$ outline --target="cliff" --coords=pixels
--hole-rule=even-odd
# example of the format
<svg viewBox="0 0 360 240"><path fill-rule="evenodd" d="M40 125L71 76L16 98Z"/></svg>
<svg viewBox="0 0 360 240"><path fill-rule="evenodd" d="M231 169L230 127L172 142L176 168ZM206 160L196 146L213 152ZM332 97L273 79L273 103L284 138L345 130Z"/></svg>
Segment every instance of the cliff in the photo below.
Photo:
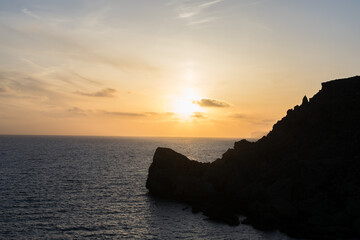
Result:
<svg viewBox="0 0 360 240"><path fill-rule="evenodd" d="M234 225L239 224L233 213L239 213L247 217L243 223L250 224L257 228L267 230L278 229L294 237L325 239L347 238L360 237L360 76L322 83L322 89L309 100L305 96L301 105L289 110L284 118L277 122L266 136L256 142L240 141L235 143L234 148L225 152L221 158L209 164L195 162L169 149L158 148L154 156L154 160L150 167L146 185L150 193L186 202L194 206L194 211L199 210L211 218Z"/></svg>

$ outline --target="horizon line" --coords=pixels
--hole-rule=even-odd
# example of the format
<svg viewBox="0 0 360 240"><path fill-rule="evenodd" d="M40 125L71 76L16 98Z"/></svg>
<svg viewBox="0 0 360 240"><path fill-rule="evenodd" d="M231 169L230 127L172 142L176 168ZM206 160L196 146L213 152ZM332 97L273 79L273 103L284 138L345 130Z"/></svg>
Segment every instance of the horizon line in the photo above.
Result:
<svg viewBox="0 0 360 240"><path fill-rule="evenodd" d="M245 139L251 139L256 140L261 138L247 137L242 137L216 136L151 136L131 135L80 135L60 134L0 134L0 137L5 136L26 136L31 137L29 136L49 137L99 137L120 138L201 138L224 139L240 139L238 140Z"/></svg>

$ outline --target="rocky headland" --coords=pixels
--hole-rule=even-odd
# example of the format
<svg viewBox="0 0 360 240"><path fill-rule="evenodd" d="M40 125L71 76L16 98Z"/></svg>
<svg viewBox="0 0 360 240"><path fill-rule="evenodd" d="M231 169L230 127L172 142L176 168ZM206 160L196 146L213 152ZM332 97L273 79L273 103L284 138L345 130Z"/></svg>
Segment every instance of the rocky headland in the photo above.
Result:
<svg viewBox="0 0 360 240"><path fill-rule="evenodd" d="M360 75L345 79L340 79L322 83L322 89L309 100L305 96L301 105L287 111L287 115L275 124L267 135L255 142L244 140L235 143L234 148L226 151L221 158L211 163L198 163L168 148L158 148L155 153L146 184L150 194L185 202L193 206L193 212L200 212L212 219L234 225L240 224L236 213L247 217L242 223L251 225L258 229L267 230L278 229L293 237L317 239L331 239L360 238Z"/></svg>

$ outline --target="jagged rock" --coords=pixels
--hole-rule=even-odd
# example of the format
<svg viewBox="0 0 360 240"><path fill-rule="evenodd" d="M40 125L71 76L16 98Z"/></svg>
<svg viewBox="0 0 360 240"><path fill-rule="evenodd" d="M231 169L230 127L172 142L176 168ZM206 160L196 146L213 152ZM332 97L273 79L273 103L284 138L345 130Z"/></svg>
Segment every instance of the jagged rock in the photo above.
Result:
<svg viewBox="0 0 360 240"><path fill-rule="evenodd" d="M195 204L194 211L202 211L214 219L232 224L230 211L245 215L247 218L244 222L260 229L279 229L294 237L322 239L360 238L360 146L360 76L350 78L330 81L322 84L322 89L309 100L305 95L301 105L289 110L284 118L277 122L266 136L256 142L240 141L235 143L234 148L225 152L221 158L209 164L198 163L168 149L157 149L153 162L149 169L147 187L151 193L171 197Z"/></svg>
<svg viewBox="0 0 360 240"><path fill-rule="evenodd" d="M302 101L302 105L305 105L309 102L307 97L305 96L304 96Z"/></svg>

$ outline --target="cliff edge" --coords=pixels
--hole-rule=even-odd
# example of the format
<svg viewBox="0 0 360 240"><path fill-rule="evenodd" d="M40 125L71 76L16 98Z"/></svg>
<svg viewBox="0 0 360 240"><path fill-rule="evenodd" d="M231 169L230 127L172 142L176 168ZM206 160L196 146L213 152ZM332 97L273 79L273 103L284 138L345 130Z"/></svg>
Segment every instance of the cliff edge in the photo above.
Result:
<svg viewBox="0 0 360 240"><path fill-rule="evenodd" d="M221 158L209 164L193 161L170 149L157 148L150 168L146 186L151 194L183 201L192 205L194 212L201 211L212 219L225 222L236 226L239 222L234 212L247 217L242 223L251 224L256 228L266 230L279 229L293 237L319 239L360 238L360 75L346 79L340 79L322 83L322 89L310 99L303 98L302 104L287 111L287 115L275 124L268 134L256 142L240 141L235 143L234 148L226 151Z"/></svg>

